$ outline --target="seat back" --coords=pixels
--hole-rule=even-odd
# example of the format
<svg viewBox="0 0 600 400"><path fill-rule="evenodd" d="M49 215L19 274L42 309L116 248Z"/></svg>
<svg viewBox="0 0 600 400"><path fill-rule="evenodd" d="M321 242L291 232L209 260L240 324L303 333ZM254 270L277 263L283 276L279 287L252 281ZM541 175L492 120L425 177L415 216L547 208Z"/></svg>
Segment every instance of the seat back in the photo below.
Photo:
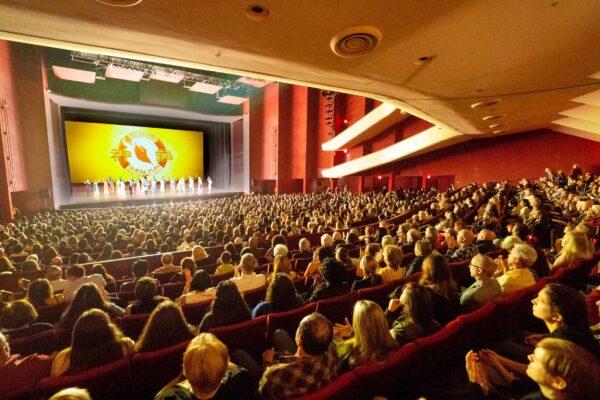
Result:
<svg viewBox="0 0 600 400"><path fill-rule="evenodd" d="M293 269L298 273L303 273L312 260L311 258L299 258L294 260Z"/></svg>
<svg viewBox="0 0 600 400"><path fill-rule="evenodd" d="M344 323L345 318L351 319L353 310L354 303L358 300L358 295L356 292L352 292L345 295L323 300L317 301L316 311L329 319L333 323Z"/></svg>
<svg viewBox="0 0 600 400"><path fill-rule="evenodd" d="M452 276L453 279L460 285L464 286L468 286L473 279L470 275L469 266L471 259L452 263L449 264Z"/></svg>
<svg viewBox="0 0 600 400"><path fill-rule="evenodd" d="M264 300L266 295L267 286L266 285L259 288L254 289L243 292L242 295L243 299L251 310L260 302Z"/></svg>
<svg viewBox="0 0 600 400"><path fill-rule="evenodd" d="M135 314L133 315L129 315L123 316L120 320L120 326L123 333L134 340L137 340L143 329L150 315L151 314Z"/></svg>
<svg viewBox="0 0 600 400"><path fill-rule="evenodd" d="M168 283L173 276L176 275L176 272L168 272L166 273L162 273L154 274L153 277L162 285Z"/></svg>
<svg viewBox="0 0 600 400"><path fill-rule="evenodd" d="M42 398L47 399L57 392L65 388L72 387L79 387L87 389L93 399L124 399L131 398L131 377L129 359L125 358L120 360L79 373L71 375L66 375L48 378L41 380L36 386L35 390L36 398Z"/></svg>
<svg viewBox="0 0 600 400"><path fill-rule="evenodd" d="M43 354L50 354L60 349L58 338L54 329L46 331L20 338L9 340L10 349L12 354L18 354L24 356L36 353Z"/></svg>
<svg viewBox="0 0 600 400"><path fill-rule="evenodd" d="M389 296L395 288L396 286L390 283L388 283L372 287L358 290L358 296L360 300L368 300L378 303L384 310L387 306L389 301Z"/></svg>
<svg viewBox="0 0 600 400"><path fill-rule="evenodd" d="M472 343L474 347L481 348L491 344L490 337L486 334L493 324L493 314L497 305L493 301L489 301L480 308L470 313L461 315L457 319L463 323L463 332L464 338Z"/></svg>
<svg viewBox="0 0 600 400"><path fill-rule="evenodd" d="M174 283L167 283L163 285L163 292L164 296L169 298L172 300L174 300L182 295L183 291L184 288L186 283L184 282L176 282Z"/></svg>
<svg viewBox="0 0 600 400"><path fill-rule="evenodd" d="M432 369L437 365L451 365L452 361L462 360L466 351L465 343L462 339L462 331L463 323L459 320L454 320L449 323L443 329L429 336L416 339L415 342L418 352L418 357L421 361L429 370L429 372L433 372Z"/></svg>
<svg viewBox="0 0 600 400"><path fill-rule="evenodd" d="M186 319L190 324L195 325L199 325L205 315L209 309L212 303L212 300L208 301L200 302L188 304L182 306L182 311Z"/></svg>
<svg viewBox="0 0 600 400"><path fill-rule="evenodd" d="M60 318L67 306L69 302L64 301L54 305L46 306L41 307L37 308L38 316L37 322L41 322L54 323L58 322Z"/></svg>
<svg viewBox="0 0 600 400"><path fill-rule="evenodd" d="M181 343L159 350L134 354L131 360L131 365L133 384L133 388L136 398L145 399L150 399L154 397L158 391L170 381L180 374L182 369L183 355L190 341L186 341Z"/></svg>
<svg viewBox="0 0 600 400"><path fill-rule="evenodd" d="M261 316L242 323L210 329L209 331L219 338L222 342L226 344L230 352L240 349L244 350L257 359L261 359L262 353L267 347L266 336L267 320L267 316Z"/></svg>
<svg viewBox="0 0 600 400"><path fill-rule="evenodd" d="M211 282L214 288L219 282L223 281L228 280L234 277L234 272L232 271L233 272L223 273L224 274L211 275Z"/></svg>
<svg viewBox="0 0 600 400"><path fill-rule="evenodd" d="M268 314L267 319L267 337L270 341L275 330L280 329L286 330L293 338L301 320L306 316L314 312L316 308L316 302L313 302L292 310L281 312Z"/></svg>

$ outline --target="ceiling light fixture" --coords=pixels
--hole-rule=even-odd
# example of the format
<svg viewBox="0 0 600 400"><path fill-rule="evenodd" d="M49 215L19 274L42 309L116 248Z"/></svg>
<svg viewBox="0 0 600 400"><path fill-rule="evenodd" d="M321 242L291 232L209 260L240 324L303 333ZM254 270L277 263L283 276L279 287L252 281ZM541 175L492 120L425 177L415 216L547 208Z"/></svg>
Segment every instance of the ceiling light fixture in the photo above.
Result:
<svg viewBox="0 0 600 400"><path fill-rule="evenodd" d="M353 58L362 56L372 51L378 46L382 39L382 34L377 28L370 26L359 26L346 29L340 32L333 37L330 42L330 46L333 52L339 56L346 58Z"/></svg>
<svg viewBox="0 0 600 400"><path fill-rule="evenodd" d="M469 106L474 109L477 108L484 108L493 106L498 104L501 100L499 99L489 99L491 100L487 100L474 103Z"/></svg>
<svg viewBox="0 0 600 400"><path fill-rule="evenodd" d="M504 115L506 114L500 114L496 115L489 115L482 117L482 120L485 121L492 121L500 119L506 116Z"/></svg>
<svg viewBox="0 0 600 400"><path fill-rule="evenodd" d="M506 125L502 124L491 124L493 125L489 125L490 130L491 129L495 129L502 128Z"/></svg>
<svg viewBox="0 0 600 400"><path fill-rule="evenodd" d="M250 4L245 10L245 15L250 19L257 22L261 21L267 18L270 14L269 9L264 6L257 4Z"/></svg>
<svg viewBox="0 0 600 400"><path fill-rule="evenodd" d="M116 7L120 7L124 8L129 7L133 7L138 5L144 1L142 0L95 0L96 2L109 6Z"/></svg>

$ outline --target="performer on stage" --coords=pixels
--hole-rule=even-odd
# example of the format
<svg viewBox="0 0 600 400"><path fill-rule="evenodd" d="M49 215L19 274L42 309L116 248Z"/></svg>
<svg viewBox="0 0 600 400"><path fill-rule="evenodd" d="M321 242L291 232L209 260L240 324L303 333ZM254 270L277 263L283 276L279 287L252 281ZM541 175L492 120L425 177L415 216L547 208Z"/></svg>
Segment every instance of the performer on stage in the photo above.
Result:
<svg viewBox="0 0 600 400"><path fill-rule="evenodd" d="M165 192L165 179L162 175L160 178L159 184L160 182L160 192L161 194Z"/></svg>
<svg viewBox="0 0 600 400"><path fill-rule="evenodd" d="M189 176L188 179L189 182L188 187L189 191L193 192L194 190L194 178L191 176Z"/></svg>
<svg viewBox="0 0 600 400"><path fill-rule="evenodd" d="M89 179L88 178L85 182L86 194L87 196L91 196L92 192L92 187L91 183Z"/></svg>
<svg viewBox="0 0 600 400"><path fill-rule="evenodd" d="M199 176L197 177L198 185L198 192L201 193L202 193L203 189L203 182L201 177Z"/></svg>
<svg viewBox="0 0 600 400"><path fill-rule="evenodd" d="M169 188L171 192L175 192L176 190L176 186L175 179L172 175L170 178L169 184Z"/></svg>
<svg viewBox="0 0 600 400"><path fill-rule="evenodd" d="M135 182L132 177L129 181L129 191L132 196L135 194Z"/></svg>
<svg viewBox="0 0 600 400"><path fill-rule="evenodd" d="M186 189L185 185L186 186L184 177L180 177L180 178L177 184L177 188L178 192L183 193L184 193Z"/></svg>
<svg viewBox="0 0 600 400"><path fill-rule="evenodd" d="M157 184L156 180L154 176L152 176L151 179L150 187L151 193L152 194L154 195L156 192L156 188Z"/></svg>
<svg viewBox="0 0 600 400"><path fill-rule="evenodd" d="M109 195L109 185L107 180L104 180L103 183L103 193L105 196Z"/></svg>
<svg viewBox="0 0 600 400"><path fill-rule="evenodd" d="M99 189L99 185L97 181L94 181L93 184L93 193L96 197L100 195Z"/></svg>
<svg viewBox="0 0 600 400"><path fill-rule="evenodd" d="M136 194L141 194L141 189L142 191L141 184L141 180L137 178L135 182L136 188L135 190Z"/></svg>
<svg viewBox="0 0 600 400"><path fill-rule="evenodd" d="M212 184L213 182L210 176L208 176L207 179L208 191L211 192L212 188Z"/></svg>

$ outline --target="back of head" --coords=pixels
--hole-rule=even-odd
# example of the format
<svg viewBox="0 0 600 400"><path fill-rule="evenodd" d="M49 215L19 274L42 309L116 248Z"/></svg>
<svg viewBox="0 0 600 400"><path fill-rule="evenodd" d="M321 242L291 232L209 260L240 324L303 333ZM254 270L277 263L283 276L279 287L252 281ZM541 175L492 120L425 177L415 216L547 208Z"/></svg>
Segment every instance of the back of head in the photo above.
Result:
<svg viewBox="0 0 600 400"><path fill-rule="evenodd" d="M155 279L148 277L143 277L136 282L134 290L134 294L135 298L142 302L149 302L157 295L158 287L157 281Z"/></svg>
<svg viewBox="0 0 600 400"><path fill-rule="evenodd" d="M85 269L82 265L76 264L74 264L69 267L66 271L66 276L69 278L80 278L84 276L85 276Z"/></svg>
<svg viewBox="0 0 600 400"><path fill-rule="evenodd" d="M136 260L132 265L132 272L135 278L140 278L148 274L149 268L149 266L148 261L144 260Z"/></svg>
<svg viewBox="0 0 600 400"><path fill-rule="evenodd" d="M335 258L335 250L330 246L321 246L317 251L317 255L321 263L327 258Z"/></svg>
<svg viewBox="0 0 600 400"><path fill-rule="evenodd" d="M414 251L416 256L425 257L429 255L433 250L432 246L430 241L426 239L421 239L416 242Z"/></svg>
<svg viewBox="0 0 600 400"><path fill-rule="evenodd" d="M273 250L274 256L287 256L288 252L288 250L287 246L282 244L279 244L274 247L274 252Z"/></svg>
<svg viewBox="0 0 600 400"><path fill-rule="evenodd" d="M414 282L408 282L403 289L403 294L406 293L404 306L404 313L408 315L414 322L418 324L424 329L430 325L432 321L432 313L431 294L427 288Z"/></svg>
<svg viewBox="0 0 600 400"><path fill-rule="evenodd" d="M0 314L0 328L7 329L7 330L25 327L35 322L38 315L33 305L26 300L23 299L10 302L6 305L5 305Z"/></svg>
<svg viewBox="0 0 600 400"><path fill-rule="evenodd" d="M514 246L516 244L520 244L524 243L518 236L512 235L504 238L501 243L501 248L510 252Z"/></svg>
<svg viewBox="0 0 600 400"><path fill-rule="evenodd" d="M164 253L161 257L161 263L164 265L172 265L174 260L173 254L171 253Z"/></svg>
<svg viewBox="0 0 600 400"><path fill-rule="evenodd" d="M49 283L48 279L35 279L29 286L27 296L29 300L33 305L37 307L44 306L46 300L52 296L53 292L52 288Z"/></svg>
<svg viewBox="0 0 600 400"><path fill-rule="evenodd" d="M402 248L398 246L394 245L389 245L383 248L383 255L384 261L388 267L396 269L400 267L403 257Z"/></svg>
<svg viewBox="0 0 600 400"><path fill-rule="evenodd" d="M87 390L75 387L72 387L61 390L52 396L49 400L92 400L91 396Z"/></svg>
<svg viewBox="0 0 600 400"><path fill-rule="evenodd" d="M322 246L325 247L329 247L333 245L333 238L328 234L323 234L321 237L320 241Z"/></svg>
<svg viewBox="0 0 600 400"><path fill-rule="evenodd" d="M492 258L486 255L478 254L471 259L471 264L481 269L485 276L489 277L493 276L493 275L497 268L497 265Z"/></svg>
<svg viewBox="0 0 600 400"><path fill-rule="evenodd" d="M189 326L179 306L170 300L164 300L153 310L135 346L135 351L151 351L171 346L185 341L191 338L195 335L195 329Z"/></svg>
<svg viewBox="0 0 600 400"><path fill-rule="evenodd" d="M210 276L208 272L200 268L194 275L190 284L190 291L204 291L213 286L212 284Z"/></svg>
<svg viewBox="0 0 600 400"><path fill-rule="evenodd" d="M195 396L200 398L215 391L219 386L227 370L229 359L227 346L224 344L212 334L208 333L201 333L191 341L187 348L183 358L183 373L190 383Z"/></svg>
<svg viewBox="0 0 600 400"><path fill-rule="evenodd" d="M534 264L537 259L537 253L535 249L530 246L526 244L517 244L513 246L509 256L519 259L521 263L521 268L527 268Z"/></svg>
<svg viewBox="0 0 600 400"><path fill-rule="evenodd" d="M422 269L423 274L420 280L421 284L446 284L450 282L451 276L450 268L444 256L435 253L428 256L423 260Z"/></svg>
<svg viewBox="0 0 600 400"><path fill-rule="evenodd" d="M62 276L62 271L60 267L56 265L51 265L45 269L45 274L46 278L50 281L54 281L60 279Z"/></svg>
<svg viewBox="0 0 600 400"><path fill-rule="evenodd" d="M276 255L273 264L273 271L275 274L280 273L287 274L291 274L291 263L288 257L286 256Z"/></svg>
<svg viewBox="0 0 600 400"><path fill-rule="evenodd" d="M32 272L39 271L40 269L38 262L33 259L28 259L22 263L21 266L21 271L24 272Z"/></svg>
<svg viewBox="0 0 600 400"><path fill-rule="evenodd" d="M331 258L327 258L323 263L323 276L326 282L332 286L336 286L341 285L344 281L346 277L346 269L343 264L335 259Z"/></svg>
<svg viewBox="0 0 600 400"><path fill-rule="evenodd" d="M231 264L232 260L232 256L230 252L228 251L223 251L220 258L223 264Z"/></svg>
<svg viewBox="0 0 600 400"><path fill-rule="evenodd" d="M258 265L258 262L255 257L252 253L245 253L241 258L240 262L240 266L243 272L247 274L249 274L253 273L255 269Z"/></svg>
<svg viewBox="0 0 600 400"><path fill-rule="evenodd" d="M488 229L482 229L477 235L477 241L491 241L495 239L495 235L494 232Z"/></svg>
<svg viewBox="0 0 600 400"><path fill-rule="evenodd" d="M329 347L332 341L333 336L332 325L330 321L322 315L317 313L313 313L303 318L296 333L296 336L299 340L303 350L308 354L314 356L318 356L324 353Z"/></svg>
<svg viewBox="0 0 600 400"><path fill-rule="evenodd" d="M370 362L379 360L382 356L397 346L395 341L389 331L388 326L384 312L378 304L372 301L366 300L360 300L355 303L353 310L353 320L354 336L356 344L359 348L361 353L362 362Z"/></svg>
<svg viewBox="0 0 600 400"><path fill-rule="evenodd" d="M374 274L379 266L374 257L373 257L369 255L364 255L360 262L360 266L368 276Z"/></svg>

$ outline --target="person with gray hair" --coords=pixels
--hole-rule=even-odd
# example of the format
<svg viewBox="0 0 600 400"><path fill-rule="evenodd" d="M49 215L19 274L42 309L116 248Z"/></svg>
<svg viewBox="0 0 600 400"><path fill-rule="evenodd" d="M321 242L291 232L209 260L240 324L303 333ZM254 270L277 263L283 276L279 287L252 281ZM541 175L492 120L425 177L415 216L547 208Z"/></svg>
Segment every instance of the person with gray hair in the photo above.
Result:
<svg viewBox="0 0 600 400"><path fill-rule="evenodd" d="M312 258L312 253L310 250L310 241L306 238L301 238L298 244L299 246L299 252L292 254L291 257L293 259L304 258L302 259Z"/></svg>
<svg viewBox="0 0 600 400"><path fill-rule="evenodd" d="M288 249L286 245L282 244L277 244L274 248L274 249L273 253L275 257L280 256L287 256L288 254Z"/></svg>
<svg viewBox="0 0 600 400"><path fill-rule="evenodd" d="M534 264L537 258L537 253L534 248L526 244L522 243L513 246L506 261L499 259L499 264L504 272L498 279L498 283L500 284L503 294L509 293L534 285L535 281L534 277L529 267Z"/></svg>
<svg viewBox="0 0 600 400"><path fill-rule="evenodd" d="M407 243L402 246L402 250L404 254L410 253L414 253L414 250L415 244L421 237L421 233L418 229L414 228L410 228L406 234L406 239Z"/></svg>
<svg viewBox="0 0 600 400"><path fill-rule="evenodd" d="M502 295L502 291L500 285L497 280L493 278L494 273L497 268L496 263L489 256L478 254L472 258L469 266L470 274L476 281L462 292L460 298L461 306L464 312L472 311L480 307L486 302Z"/></svg>
<svg viewBox="0 0 600 400"><path fill-rule="evenodd" d="M323 234L320 239L322 247L329 247L333 246L333 239L331 235L327 234Z"/></svg>

